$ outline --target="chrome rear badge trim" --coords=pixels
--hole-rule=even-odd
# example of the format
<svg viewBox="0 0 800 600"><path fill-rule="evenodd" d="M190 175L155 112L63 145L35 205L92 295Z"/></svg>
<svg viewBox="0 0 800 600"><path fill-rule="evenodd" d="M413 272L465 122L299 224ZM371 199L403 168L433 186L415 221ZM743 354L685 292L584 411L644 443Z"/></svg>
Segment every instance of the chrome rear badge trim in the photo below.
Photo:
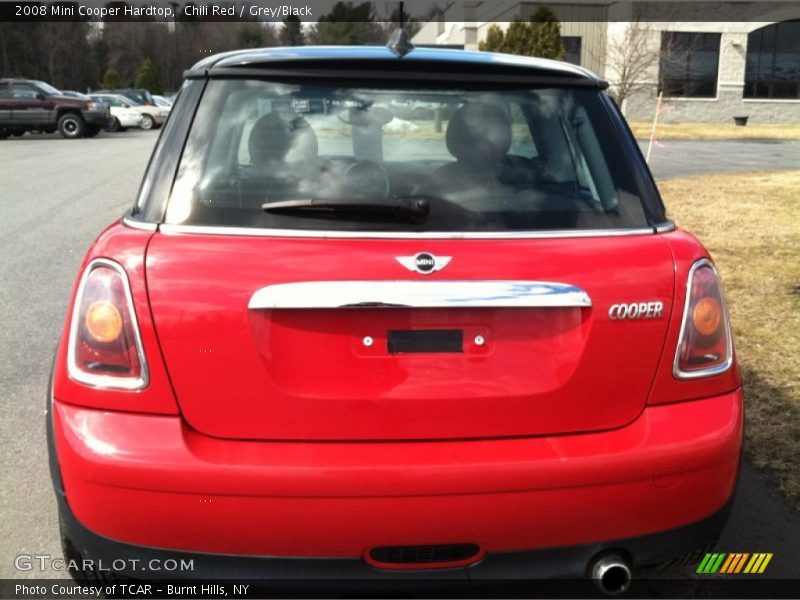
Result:
<svg viewBox="0 0 800 600"><path fill-rule="evenodd" d="M400 280L396 281L315 281L268 285L256 291L249 300L248 309L319 309L400 307L405 308L518 307L591 307L592 303L588 294L580 288L566 283L508 280L487 280L417 281Z"/></svg>
<svg viewBox="0 0 800 600"><path fill-rule="evenodd" d="M395 258L400 264L411 271L426 275L439 271L449 264L453 257L438 257L428 252L420 252L412 256L400 256Z"/></svg>

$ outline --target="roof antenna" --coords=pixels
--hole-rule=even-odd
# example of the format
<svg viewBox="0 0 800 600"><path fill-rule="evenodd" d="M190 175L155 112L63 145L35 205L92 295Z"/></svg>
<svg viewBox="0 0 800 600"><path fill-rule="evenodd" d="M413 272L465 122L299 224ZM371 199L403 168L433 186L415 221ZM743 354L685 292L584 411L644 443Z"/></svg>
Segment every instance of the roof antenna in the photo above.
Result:
<svg viewBox="0 0 800 600"><path fill-rule="evenodd" d="M387 44L387 48L395 54L399 58L403 58L415 48L411 39L404 27L405 20L404 5L404 1L399 2L399 25L392 34Z"/></svg>

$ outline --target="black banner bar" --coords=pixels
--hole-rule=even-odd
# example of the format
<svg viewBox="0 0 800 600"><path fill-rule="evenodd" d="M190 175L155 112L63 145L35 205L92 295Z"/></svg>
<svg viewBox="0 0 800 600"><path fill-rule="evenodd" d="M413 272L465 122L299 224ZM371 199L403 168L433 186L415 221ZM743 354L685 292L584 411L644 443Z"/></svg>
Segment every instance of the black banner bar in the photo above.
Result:
<svg viewBox="0 0 800 600"><path fill-rule="evenodd" d="M336 0L162 0L124 1L80 0L30 1L0 0L0 22L20 23L29 22L85 21L92 22L254 21L278 24L287 18L316 23L320 18L341 21L355 20L353 11L333 11ZM770 15L787 14L798 7L795 0L772 1L766 0L714 2L710 1L682 0L599 2L595 0L576 1L552 0L546 4L553 8L561 22L626 22L631 21L652 22L752 22L773 20ZM404 15L414 21L464 22L479 23L510 20L516 16L526 17L529 7L540 3L521 3L499 10L494 2L472 2L468 0L405 0ZM398 15L399 0L369 0L376 21L390 21ZM358 0L353 5L367 4Z"/></svg>

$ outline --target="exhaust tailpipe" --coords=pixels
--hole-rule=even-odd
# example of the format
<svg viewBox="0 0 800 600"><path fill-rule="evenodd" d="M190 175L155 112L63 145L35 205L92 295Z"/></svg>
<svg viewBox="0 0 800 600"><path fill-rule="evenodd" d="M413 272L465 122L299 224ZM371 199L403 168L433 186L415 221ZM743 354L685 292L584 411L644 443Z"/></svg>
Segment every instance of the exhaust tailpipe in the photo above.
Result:
<svg viewBox="0 0 800 600"><path fill-rule="evenodd" d="M624 593L630 586L632 575L626 560L620 554L605 554L595 559L592 564L590 571L590 575L597 586L602 592L610 596L616 596Z"/></svg>

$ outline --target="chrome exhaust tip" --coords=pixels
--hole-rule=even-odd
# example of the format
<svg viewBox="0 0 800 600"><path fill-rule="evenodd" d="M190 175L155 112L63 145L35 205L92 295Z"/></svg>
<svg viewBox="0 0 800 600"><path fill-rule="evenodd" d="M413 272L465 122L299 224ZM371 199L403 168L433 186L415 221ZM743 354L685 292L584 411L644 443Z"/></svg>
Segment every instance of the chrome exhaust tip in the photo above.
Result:
<svg viewBox="0 0 800 600"><path fill-rule="evenodd" d="M606 554L595 559L592 564L590 571L591 577L599 589L605 594L612 596L617 596L626 592L630 585L632 577L631 571L625 559L620 554Z"/></svg>

